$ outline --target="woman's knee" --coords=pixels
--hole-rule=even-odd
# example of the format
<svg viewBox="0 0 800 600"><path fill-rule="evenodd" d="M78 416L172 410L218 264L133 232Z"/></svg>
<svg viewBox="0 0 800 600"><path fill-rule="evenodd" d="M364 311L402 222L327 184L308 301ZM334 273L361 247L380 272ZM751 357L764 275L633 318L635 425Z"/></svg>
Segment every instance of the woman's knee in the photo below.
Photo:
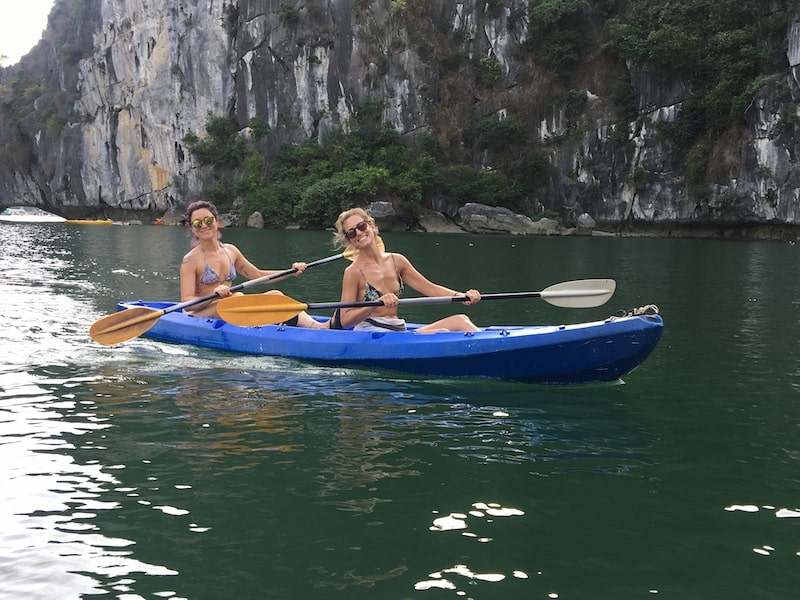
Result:
<svg viewBox="0 0 800 600"><path fill-rule="evenodd" d="M478 328L471 320L466 314L460 314L454 315L457 319L462 331L477 331Z"/></svg>

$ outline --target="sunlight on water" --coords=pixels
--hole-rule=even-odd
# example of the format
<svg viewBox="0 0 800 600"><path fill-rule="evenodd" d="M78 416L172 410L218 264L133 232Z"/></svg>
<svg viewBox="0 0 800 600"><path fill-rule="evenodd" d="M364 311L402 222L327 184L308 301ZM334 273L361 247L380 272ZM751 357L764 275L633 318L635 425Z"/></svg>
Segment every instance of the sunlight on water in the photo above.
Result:
<svg viewBox="0 0 800 600"><path fill-rule="evenodd" d="M776 507L769 505L765 505L760 507L752 504L741 505L737 504L733 504L725 507L724 511L731 512L758 513L761 511L767 511L773 514L775 518L782 519L789 519L800 518L800 508L792 508L794 509L784 508L776 509ZM776 548L766 544L752 549L754 553L765 556L770 556L776 552ZM790 549L795 555L800 556L800 545L796 548Z"/></svg>
<svg viewBox="0 0 800 600"><path fill-rule="evenodd" d="M572 267L620 272L616 301L623 307L658 301L668 319L663 346L624 385L555 387L399 376L362 369L327 368L284 359L243 356L138 338L108 348L89 339L88 326L127 299L175 299L179 260L188 247L185 232L155 227L105 229L3 227L9 247L0 260L5 311L0 311L0 595L1 599L66 597L169 598L369 598L627 598L658 595L671 598L737 597L782 600L797 593L798 542L796 398L800 383L794 320L774 317L797 294L795 277L770 277L770 271L790 273L796 257L782 258L774 246L661 245L643 241L514 240L527 259L553 255L554 261L536 261L537 276L547 282L584 276ZM275 237L288 240L280 260L308 250L303 232L226 231L226 238L238 235L272 262ZM342 276L331 266L293 283L304 301L334 298ZM519 277L497 268L504 256L483 252L480 268L499 289L513 289ZM533 303L518 312L487 304L489 314L534 320L550 316ZM481 248L508 240L481 237ZM439 267L446 278L455 273L450 262ZM716 285L700 288L713 271Z"/></svg>
<svg viewBox="0 0 800 600"><path fill-rule="evenodd" d="M68 452L76 447L66 437L78 441L87 434L112 427L107 420L76 404L72 391L91 382L92 378L61 379L31 376L27 373L5 372L0 374L0 438L3 442L3 459L0 463L0 478L3 482L0 498L0 521L3 525L3 534L0 538L0 569L3 573L3 585L18 591L21 596L44 597L47 589L57 589L61 598L102 591L91 574L111 578L137 573L168 575L176 573L163 567L143 563L131 556L132 541L101 534L93 521L99 512L119 510L119 502L104 500L105 492L119 483L99 462L78 465Z"/></svg>
<svg viewBox="0 0 800 600"><path fill-rule="evenodd" d="M498 503L474 502L468 514L455 512L451 512L447 516L435 518L428 530L439 532L464 530L460 535L470 538L474 538L478 542L487 544L493 542L493 538L467 531L469 518L486 520L476 526L485 528L494 521L491 517L499 517L524 516L524 512L516 508L504 507ZM487 582L499 582L505 580L507 575L500 573L482 573L474 572L466 565L460 564L428 574L428 579L415 583L415 590L426 590L434 588L456 590L458 595L465 595L465 591L459 589L459 585L453 581L464 581L456 580L451 576L456 575L466 579L467 583L480 581ZM520 579L527 579L528 575L522 570L511 570L511 576Z"/></svg>

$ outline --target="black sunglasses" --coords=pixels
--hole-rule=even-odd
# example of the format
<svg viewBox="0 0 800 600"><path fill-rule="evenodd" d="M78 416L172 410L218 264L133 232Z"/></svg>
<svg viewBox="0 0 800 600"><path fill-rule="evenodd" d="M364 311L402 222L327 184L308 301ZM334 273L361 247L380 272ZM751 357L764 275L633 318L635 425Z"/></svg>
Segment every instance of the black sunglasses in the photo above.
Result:
<svg viewBox="0 0 800 600"><path fill-rule="evenodd" d="M346 239L350 240L356 238L357 232L362 232L366 231L368 224L365 220L363 220L352 228L348 229L344 233Z"/></svg>
<svg viewBox="0 0 800 600"><path fill-rule="evenodd" d="M204 224L209 227L213 225L215 221L215 217L211 216L207 216L202 219L195 219L191 221L191 226L195 229L200 229Z"/></svg>

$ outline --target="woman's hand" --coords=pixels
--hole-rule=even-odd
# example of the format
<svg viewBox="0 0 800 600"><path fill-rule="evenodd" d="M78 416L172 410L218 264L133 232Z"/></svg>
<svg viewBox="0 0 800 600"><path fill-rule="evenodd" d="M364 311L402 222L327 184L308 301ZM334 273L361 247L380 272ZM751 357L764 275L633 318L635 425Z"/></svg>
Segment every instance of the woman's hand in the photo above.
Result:
<svg viewBox="0 0 800 600"><path fill-rule="evenodd" d="M292 264L292 268L297 272L292 276L297 276L303 273L304 271L307 267L307 263L303 262L296 262Z"/></svg>
<svg viewBox="0 0 800 600"><path fill-rule="evenodd" d="M481 300L481 295L479 291L474 289L471 289L463 294L469 299L466 301L462 304L469 305L475 304Z"/></svg>
<svg viewBox="0 0 800 600"><path fill-rule="evenodd" d="M399 299L395 293L387 293L377 299L386 307L389 308L393 308L397 307L399 303Z"/></svg>
<svg viewBox="0 0 800 600"><path fill-rule="evenodd" d="M218 297L223 298L227 297L231 295L230 286L223 284L221 284L214 288L214 292Z"/></svg>

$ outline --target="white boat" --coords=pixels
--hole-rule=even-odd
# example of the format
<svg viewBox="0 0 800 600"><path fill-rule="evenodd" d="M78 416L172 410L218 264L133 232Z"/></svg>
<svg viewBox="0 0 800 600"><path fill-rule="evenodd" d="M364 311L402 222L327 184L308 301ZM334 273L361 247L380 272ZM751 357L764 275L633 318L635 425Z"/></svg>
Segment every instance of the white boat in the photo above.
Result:
<svg viewBox="0 0 800 600"><path fill-rule="evenodd" d="M13 223L56 223L65 222L65 218L42 210L34 207L8 207L0 215L0 222Z"/></svg>

